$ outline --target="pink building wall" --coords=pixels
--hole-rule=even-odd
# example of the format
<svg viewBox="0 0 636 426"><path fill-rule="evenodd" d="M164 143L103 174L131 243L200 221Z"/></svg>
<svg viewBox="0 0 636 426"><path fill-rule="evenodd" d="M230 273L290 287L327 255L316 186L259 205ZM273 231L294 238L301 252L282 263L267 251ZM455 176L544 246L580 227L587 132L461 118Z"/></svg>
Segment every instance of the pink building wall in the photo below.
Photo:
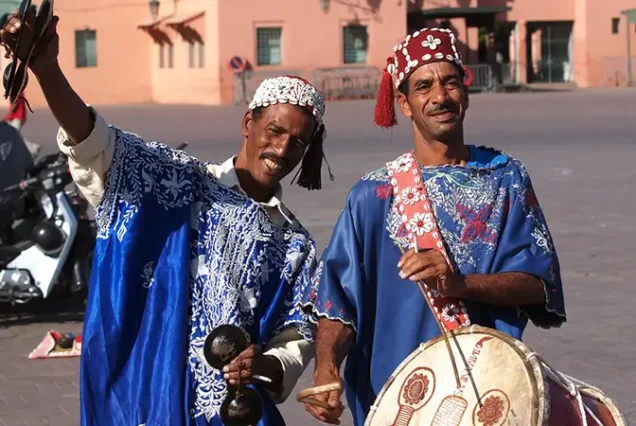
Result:
<svg viewBox="0 0 636 426"><path fill-rule="evenodd" d="M619 15L621 11L636 7L634 0L577 0L575 30L575 77L578 84L583 87L624 85L626 80L626 51L627 47L626 26L626 17ZM636 30L633 23L629 30L633 68L632 73L632 80L636 85ZM620 19L619 34L611 34L611 19L615 17Z"/></svg>
<svg viewBox="0 0 636 426"><path fill-rule="evenodd" d="M626 84L626 51L627 47L626 34L626 17L621 15L621 11L631 8L636 8L636 3L632 0L515 0L507 4L512 8L509 12L500 17L501 20L517 22L516 35L519 48L514 56L519 65L518 76L521 83L526 81L525 69L527 62L525 41L528 36L525 26L530 22L538 22L573 21L572 41L573 51L572 62L573 80L580 87L592 87L622 85ZM636 70L636 32L633 23L629 30L632 48L632 61ZM540 56L541 43L533 39L533 60ZM620 18L619 34L612 33L612 18ZM480 5L484 3L501 4L499 0L480 0ZM632 79L636 84L636 72Z"/></svg>
<svg viewBox="0 0 636 426"><path fill-rule="evenodd" d="M369 36L368 45L368 65L380 68L385 66L387 57L392 54L392 46L406 33L406 2L367 0L349 0L345 2L331 1L328 13L321 11L319 0L272 0L265 2L256 2L252 0L234 0L218 2L220 20L218 24L220 39L219 54L221 65L221 83L224 103L232 100L233 76L226 66L232 56L237 55L244 57L253 65L256 71L296 70L309 79L314 69L343 66L343 26L354 23L367 26ZM282 64L277 66L256 67L256 28L268 26L282 27ZM369 5L378 4L379 9L374 9Z"/></svg>
<svg viewBox="0 0 636 426"><path fill-rule="evenodd" d="M534 39L532 61L540 57L540 41L527 33L526 24L541 21L573 21L573 79L580 87L625 85L626 53L625 17L619 12L636 5L633 0L332 0L328 13L322 11L318 0L161 0L158 23L153 27L147 2L123 2L119 0L92 0L88 2L73 0L56 0L56 13L60 16L61 64L71 83L87 102L97 104L142 103L149 102L170 103L225 104L233 102L234 76L226 65L232 56L238 55L248 59L255 71L280 72L294 70L310 79L315 68L343 67L343 26L350 24L366 25L368 30L367 66L382 68L394 44L406 34L406 13L424 8L493 6L508 5L512 10L498 15L497 20L516 23L516 30L511 39L511 57L518 62L517 75L520 82L526 81L527 37ZM256 67L256 29L262 26L282 26L282 64L277 66ZM97 30L97 68L75 68L75 30ZM478 44L477 28L466 27L464 18L453 18L450 23L457 29L464 48L464 57L468 63L476 63ZM203 67L198 66L199 49L197 44L196 67L189 68L189 38L193 33L203 41ZM160 50L157 35L165 42L173 45L173 68L159 68ZM26 94L34 107L44 105L44 99L32 77ZM611 34L612 17L621 17L620 34ZM630 34L636 71L636 32L632 24Z"/></svg>
<svg viewBox="0 0 636 426"><path fill-rule="evenodd" d="M122 7L122 2L110 0L92 0L88 2L73 0L55 0L55 11L60 17L58 28L60 39L60 64L72 84L88 103L103 104L136 103L149 102L153 100L151 74L152 70L149 66L151 51L148 37L131 24L148 17L148 5L133 2ZM85 29L96 30L97 56L97 68L76 68L75 59L75 31ZM26 94L33 107L45 105L45 101L34 76L30 74L30 82Z"/></svg>
<svg viewBox="0 0 636 426"><path fill-rule="evenodd" d="M153 100L160 103L220 104L219 71L220 67L218 49L219 44L218 23L219 19L218 10L218 0L192 0L175 2L164 0L161 5L159 17L166 20L158 25L158 29L168 37L169 41L173 46L173 68L159 68L160 54L160 45L153 40L151 62L146 66L152 70ZM189 67L189 41L191 36L200 37L204 44L203 59L203 68L198 67L200 49L195 41L194 68ZM184 21L187 26L185 32L177 30L175 26L167 23Z"/></svg>

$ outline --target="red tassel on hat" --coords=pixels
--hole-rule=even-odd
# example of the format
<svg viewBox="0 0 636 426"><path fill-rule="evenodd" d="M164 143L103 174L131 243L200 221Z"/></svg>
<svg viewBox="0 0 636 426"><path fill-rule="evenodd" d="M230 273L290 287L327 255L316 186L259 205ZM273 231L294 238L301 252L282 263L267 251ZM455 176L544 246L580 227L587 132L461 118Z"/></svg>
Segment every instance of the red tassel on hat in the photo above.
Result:
<svg viewBox="0 0 636 426"><path fill-rule="evenodd" d="M393 66L393 58L387 58L387 65L383 71L383 75L380 84L374 114L374 123L378 126L385 128L391 128L397 124L395 109L394 105L395 97L392 77L388 70L388 66Z"/></svg>

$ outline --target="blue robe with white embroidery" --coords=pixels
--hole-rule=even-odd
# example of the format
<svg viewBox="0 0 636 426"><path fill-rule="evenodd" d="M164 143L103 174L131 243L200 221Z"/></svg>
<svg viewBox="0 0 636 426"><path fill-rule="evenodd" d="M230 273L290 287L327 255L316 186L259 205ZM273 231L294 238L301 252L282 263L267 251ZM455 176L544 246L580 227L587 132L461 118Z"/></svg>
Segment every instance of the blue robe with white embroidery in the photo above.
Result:
<svg viewBox="0 0 636 426"><path fill-rule="evenodd" d="M305 290L304 305L312 314L314 321L324 318L339 320L353 327L356 332L356 343L348 356L344 376L348 404L351 408L355 426L361 426L382 387L399 364L422 343L440 335L436 322L416 285L399 277L397 265L401 255L397 243L408 249L405 230L394 206L392 189L386 169L380 169L362 178L352 189L310 286ZM516 271L529 273L543 280L546 294L546 306L499 307L465 301L471 322L500 330L520 340L529 317L537 326L554 327L565 321L564 301L558 260L547 225L534 193L527 171L519 161L495 150L470 146L471 160L466 166L438 166L421 168L423 179L453 266L463 274L491 274Z"/></svg>
<svg viewBox="0 0 636 426"><path fill-rule="evenodd" d="M207 364L201 352L205 338L213 328L225 324L241 325L250 335L252 342L264 345L284 328L293 326L306 338L312 338L312 329L298 308L304 288L315 268L315 243L305 229L297 225L278 227L273 224L264 208L239 192L219 184L203 164L184 153L154 142L147 144L135 135L115 129L117 137L113 161L107 176L105 192L97 211L99 230L84 328L81 368L81 425L145 426L222 425L218 412L227 392L227 386L220 372ZM259 425L285 425L281 415L267 392L259 390L265 402L265 414Z"/></svg>

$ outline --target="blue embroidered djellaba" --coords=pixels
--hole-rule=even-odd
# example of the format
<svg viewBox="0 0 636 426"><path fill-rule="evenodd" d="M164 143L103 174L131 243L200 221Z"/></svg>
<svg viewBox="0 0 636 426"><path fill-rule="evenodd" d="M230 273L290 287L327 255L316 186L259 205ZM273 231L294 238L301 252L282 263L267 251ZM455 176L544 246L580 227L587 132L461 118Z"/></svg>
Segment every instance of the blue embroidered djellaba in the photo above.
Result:
<svg viewBox="0 0 636 426"><path fill-rule="evenodd" d="M273 224L263 207L243 194L220 184L206 168L207 164L157 142L146 143L136 135L113 128L116 133L115 154L107 179L105 192L97 211L99 231L84 329L84 350L81 362L82 423L86 425L222 425L218 412L228 390L221 372L209 366L202 355L203 341L212 329L223 324L233 324L245 328L254 343L265 344L286 327L295 327L307 340L313 337L313 329L299 309L303 288L307 287L316 263L315 244L307 231L296 221L283 227ZM284 421L268 394L263 391L265 414L259 425L284 425Z"/></svg>
<svg viewBox="0 0 636 426"><path fill-rule="evenodd" d="M387 168L367 174L350 191L345 208L339 218L328 246L323 254L311 285L306 291L304 302L314 321L324 318L340 321L353 327L356 332L356 343L347 358L345 373L346 395L356 426L362 425L380 390L400 363L421 344L439 335L438 326L416 285L399 277L397 265L402 253L395 245L408 249L409 243L401 215L397 210ZM509 272L524 272L538 277L543 281L546 298L545 306L502 307L464 301L472 323L495 328L520 340L529 318L538 326L547 328L558 326L566 320L559 263L547 225L526 170L521 162L493 149L468 145L471 160L464 166L449 165L420 167L422 177L453 268L464 275ZM460 312L449 310L441 313L449 321Z"/></svg>

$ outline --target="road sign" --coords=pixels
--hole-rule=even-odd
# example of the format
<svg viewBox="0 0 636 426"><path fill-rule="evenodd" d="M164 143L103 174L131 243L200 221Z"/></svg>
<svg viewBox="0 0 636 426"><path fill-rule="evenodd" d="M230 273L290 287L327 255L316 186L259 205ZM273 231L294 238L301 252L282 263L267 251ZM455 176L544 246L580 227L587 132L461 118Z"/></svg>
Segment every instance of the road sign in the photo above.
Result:
<svg viewBox="0 0 636 426"><path fill-rule="evenodd" d="M230 69L231 69L235 72L240 72L245 71L247 65L247 61L245 61L242 57L238 56L235 56L230 59L229 64Z"/></svg>

